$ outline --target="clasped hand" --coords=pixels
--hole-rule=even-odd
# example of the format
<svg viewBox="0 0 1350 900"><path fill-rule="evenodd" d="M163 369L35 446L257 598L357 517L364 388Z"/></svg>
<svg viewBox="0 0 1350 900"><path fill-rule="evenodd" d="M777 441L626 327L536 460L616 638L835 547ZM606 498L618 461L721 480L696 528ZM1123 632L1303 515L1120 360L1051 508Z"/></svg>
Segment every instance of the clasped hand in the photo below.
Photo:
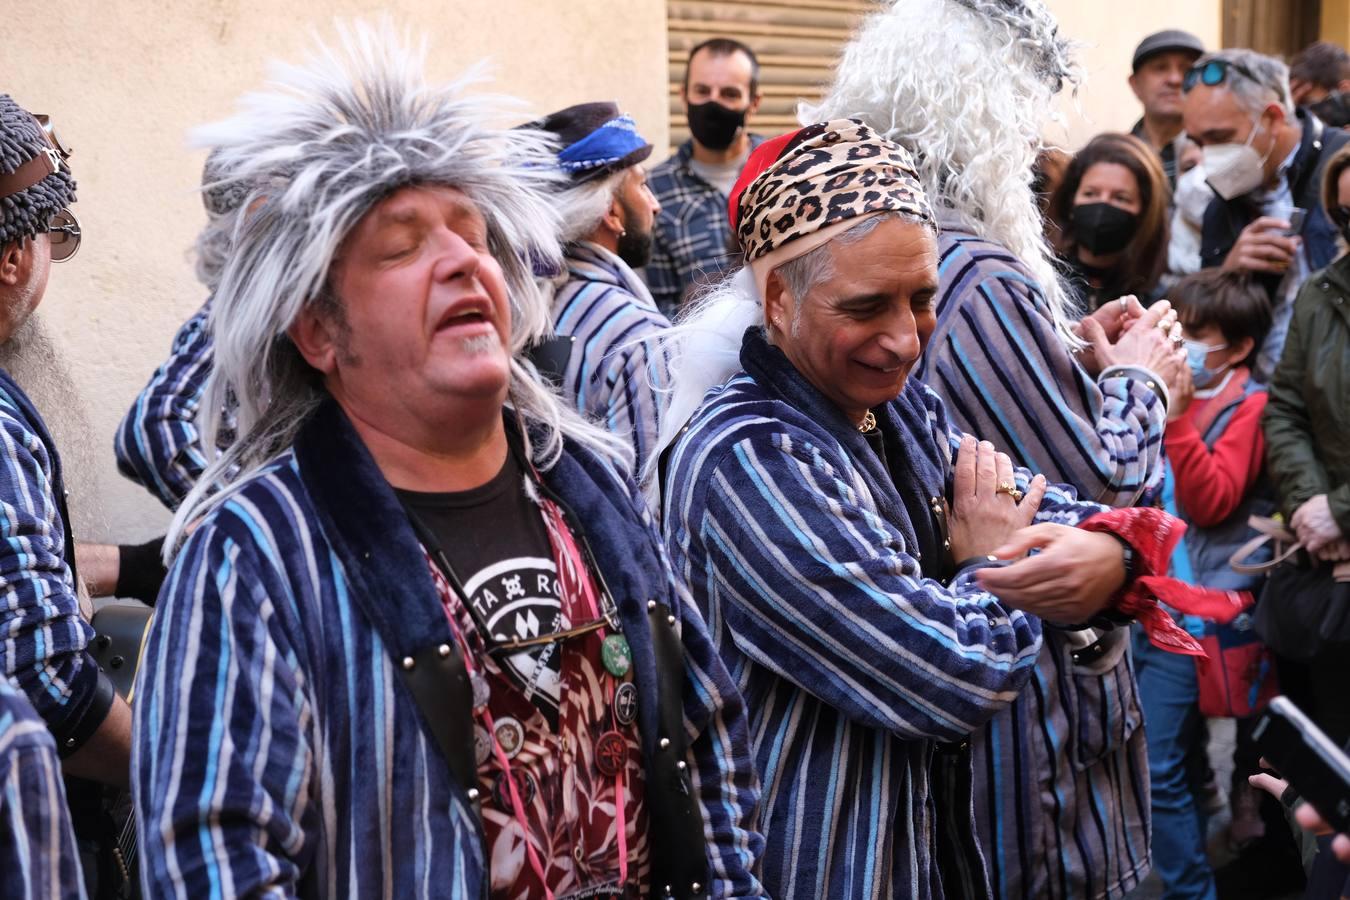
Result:
<svg viewBox="0 0 1350 900"><path fill-rule="evenodd" d="M1150 371L1163 380L1171 392L1184 390L1183 377L1189 385L1189 371L1176 313L1168 301L1162 300L1143 310L1133 296L1128 296L1107 304L1078 323L1078 335L1089 344L1079 359L1094 375L1112 365L1138 366Z"/></svg>
<svg viewBox="0 0 1350 900"><path fill-rule="evenodd" d="M1291 526L1310 554L1324 561L1339 561L1350 557L1346 540L1332 513L1327 494L1318 494L1297 508L1290 521Z"/></svg>
<svg viewBox="0 0 1350 900"><path fill-rule="evenodd" d="M1103 610L1124 583L1123 547L1111 536L1053 524L1031 525L1043 499L1047 484L1043 475L1035 475L1020 502L999 487L1015 484L1011 459L991 445L966 434L962 441L954 467L953 499L948 512L953 555L959 561L986 555L1016 561L1004 567L981 569L977 574L979 585L1010 605L1058 624L1082 623ZM1040 551L1034 556L1025 556L1034 549Z"/></svg>
<svg viewBox="0 0 1350 900"><path fill-rule="evenodd" d="M1047 481L1039 474L1032 480L1019 502L1010 491L1016 490L1013 464L1006 454L997 451L991 443L964 435L954 465L953 495L948 514L952 556L958 561L989 554L1006 542L1015 532L1031 523L1044 496Z"/></svg>

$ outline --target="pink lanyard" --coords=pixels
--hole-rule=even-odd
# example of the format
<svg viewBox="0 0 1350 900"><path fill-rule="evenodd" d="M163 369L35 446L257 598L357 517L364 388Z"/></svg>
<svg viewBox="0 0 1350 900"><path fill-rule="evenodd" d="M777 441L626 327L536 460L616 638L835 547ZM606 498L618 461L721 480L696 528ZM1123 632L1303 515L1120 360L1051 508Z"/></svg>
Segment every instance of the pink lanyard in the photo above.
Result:
<svg viewBox="0 0 1350 900"><path fill-rule="evenodd" d="M585 614L592 619L599 619L600 613L593 581L587 574L585 558L580 551L559 507L548 498L540 498L559 573L559 581L565 595L573 599L573 606L578 598L584 605ZM615 798L620 890L626 890L628 879L628 848L626 830L625 786L624 777L627 760L627 745L625 741L625 759L617 768L615 776ZM613 717L617 692L617 677L611 675L610 711ZM603 626L596 634L603 643L606 630Z"/></svg>
<svg viewBox="0 0 1350 900"><path fill-rule="evenodd" d="M585 562L559 508L552 501L540 498L564 597L571 600L570 607L582 605L584 614L593 620L600 617L592 579L585 575ZM486 726L494 755L504 772L514 816L522 829L528 860L545 892L546 900L553 900L554 896L548 884L544 867L532 840L530 829L510 762L496 737L494 722L488 707L475 711ZM615 773L615 798L620 890L625 890L628 880L628 846L627 839L624 771L626 767L626 760ZM467 673L471 681L478 670L472 650L449 607L443 604L448 623L464 658ZM609 698L612 716L617 690L615 685ZM598 638L603 641L606 629L598 629Z"/></svg>
<svg viewBox="0 0 1350 900"><path fill-rule="evenodd" d="M497 739L493 719L487 705L473 712L482 719L498 763L504 771L514 816L522 829L524 841L529 862L544 889L547 900L553 900L553 894L548 885L545 870L530 835L531 830L525 817L524 809L510 762ZM460 629L449 607L443 604L443 608L453 635L460 646L466 670L471 682L478 670L473 653L466 638Z"/></svg>

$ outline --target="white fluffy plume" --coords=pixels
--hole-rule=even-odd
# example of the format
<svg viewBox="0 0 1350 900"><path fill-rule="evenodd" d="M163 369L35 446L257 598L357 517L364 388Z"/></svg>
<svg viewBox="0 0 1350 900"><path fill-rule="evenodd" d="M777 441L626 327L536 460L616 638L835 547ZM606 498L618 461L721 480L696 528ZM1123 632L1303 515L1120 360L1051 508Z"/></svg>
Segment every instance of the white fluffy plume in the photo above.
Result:
<svg viewBox="0 0 1350 900"><path fill-rule="evenodd" d="M857 116L914 153L923 186L940 220L952 220L1005 247L1025 263L1040 282L1062 336L1075 347L1078 341L1066 330L1071 309L1043 231L1031 185L1033 164L1060 85L1077 80L1069 45L1058 37L1053 17L1038 0L893 0L889 7L869 15L846 48L832 84L820 104L801 106L802 123Z"/></svg>
<svg viewBox="0 0 1350 900"><path fill-rule="evenodd" d="M559 221L548 195L561 178L544 132L501 127L503 117L528 118L519 100L467 92L468 85L482 78L475 72L449 85L428 85L423 78L426 44L415 47L388 22L341 26L332 45L318 40L304 65L275 65L268 89L243 96L233 118L198 129L193 142L213 149L218 190L242 184L248 191L215 296L211 323L215 344L215 364L203 409L222 409L231 395L238 403L237 437L212 464L178 511L168 546L230 487L289 447L302 421L323 397L310 371L284 333L302 309L322 293L342 240L373 205L401 187L416 184L450 185L467 194L487 220L489 247L504 271L512 306L512 403L526 419L544 426L545 439L534 449L536 462L546 469L557 459L564 433L611 457L623 457L622 444L585 423L531 377L521 350L551 329L548 303L533 277L532 265L559 266ZM215 447L217 416L203 414L204 447Z"/></svg>

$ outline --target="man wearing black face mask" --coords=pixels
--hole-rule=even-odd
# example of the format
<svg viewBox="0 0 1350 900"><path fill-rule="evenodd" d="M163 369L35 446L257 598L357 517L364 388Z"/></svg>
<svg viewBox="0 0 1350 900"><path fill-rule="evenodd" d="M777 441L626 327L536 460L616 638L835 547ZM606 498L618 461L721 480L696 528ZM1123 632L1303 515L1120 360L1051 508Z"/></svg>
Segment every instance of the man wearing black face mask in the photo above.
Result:
<svg viewBox="0 0 1350 900"><path fill-rule="evenodd" d="M1350 56L1345 49L1331 42L1319 41L1305 48L1290 62L1290 86L1292 98L1296 105L1306 108L1331 127L1343 128L1350 124Z"/></svg>
<svg viewBox="0 0 1350 900"><path fill-rule="evenodd" d="M1201 265L1254 273L1273 301L1272 327L1252 369L1259 382L1270 380L1287 334L1294 296L1309 274L1327 265L1339 253L1335 230L1323 211L1318 189L1325 164L1350 137L1302 110L1295 111L1290 96L1289 71L1281 61L1250 50L1234 49L1203 56L1186 76L1183 118L1187 134L1202 150L1207 182L1217 196L1207 207L1201 229ZM1295 210L1306 211L1297 226Z"/></svg>
<svg viewBox="0 0 1350 900"><path fill-rule="evenodd" d="M556 197L563 224L566 269L555 280L552 313L556 337L532 354L536 364L584 414L633 444L636 472L641 472L660 427L661 392L666 380L665 358L655 344L642 341L669 326L634 270L645 265L651 253L654 220L661 208L649 189L641 165L653 148L638 132L634 121L611 102L579 104L554 113L532 125L558 137L558 165L569 178Z"/></svg>
<svg viewBox="0 0 1350 900"><path fill-rule="evenodd" d="M714 38L697 45L690 53L681 94L691 134L675 155L651 170L650 185L663 210L656 223L652 257L645 271L646 280L660 309L672 318L693 289L717 278L732 259L728 253L731 237L727 214L727 197L752 149L762 140L749 132L749 123L759 106L758 61L748 46L728 38Z"/></svg>

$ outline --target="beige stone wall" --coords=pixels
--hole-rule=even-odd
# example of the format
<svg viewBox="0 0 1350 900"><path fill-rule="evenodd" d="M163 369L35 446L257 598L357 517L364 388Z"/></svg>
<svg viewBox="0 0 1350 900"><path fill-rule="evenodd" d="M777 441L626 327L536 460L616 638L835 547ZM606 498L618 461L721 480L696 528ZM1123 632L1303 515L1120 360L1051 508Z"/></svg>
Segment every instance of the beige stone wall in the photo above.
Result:
<svg viewBox="0 0 1350 900"><path fill-rule="evenodd" d="M665 3L660 0L472 0L377 2L370 0L298 0L276 3L259 0L116 0L42 5L41 14L6 23L0 62L0 92L11 93L25 108L54 115L64 141L76 150L72 162L79 185L78 212L86 238L78 257L54 270L43 309L70 354L100 451L105 533L85 536L117 540L150 537L167 523L167 513L149 494L116 474L111 447L115 426L146 379L166 354L174 331L205 297L193 279L188 251L204 217L195 191L204 154L185 147L190 127L228 115L238 93L262 84L268 59L298 59L312 27L330 35L332 17L371 16L385 10L424 33L431 50L430 75L448 80L479 59L491 58L498 73L494 87L528 99L536 113L587 100L614 99L633 113L655 147L666 145L666 64Z"/></svg>
<svg viewBox="0 0 1350 900"><path fill-rule="evenodd" d="M1072 151L1101 131L1128 131L1142 111L1127 83L1133 50L1144 36L1168 28L1183 28L1198 36L1209 47L1217 47L1221 41L1222 0L1046 0L1060 21L1061 33L1083 45L1078 54L1087 75L1076 97L1062 96L1058 107L1064 121L1051 128L1046 137Z"/></svg>

